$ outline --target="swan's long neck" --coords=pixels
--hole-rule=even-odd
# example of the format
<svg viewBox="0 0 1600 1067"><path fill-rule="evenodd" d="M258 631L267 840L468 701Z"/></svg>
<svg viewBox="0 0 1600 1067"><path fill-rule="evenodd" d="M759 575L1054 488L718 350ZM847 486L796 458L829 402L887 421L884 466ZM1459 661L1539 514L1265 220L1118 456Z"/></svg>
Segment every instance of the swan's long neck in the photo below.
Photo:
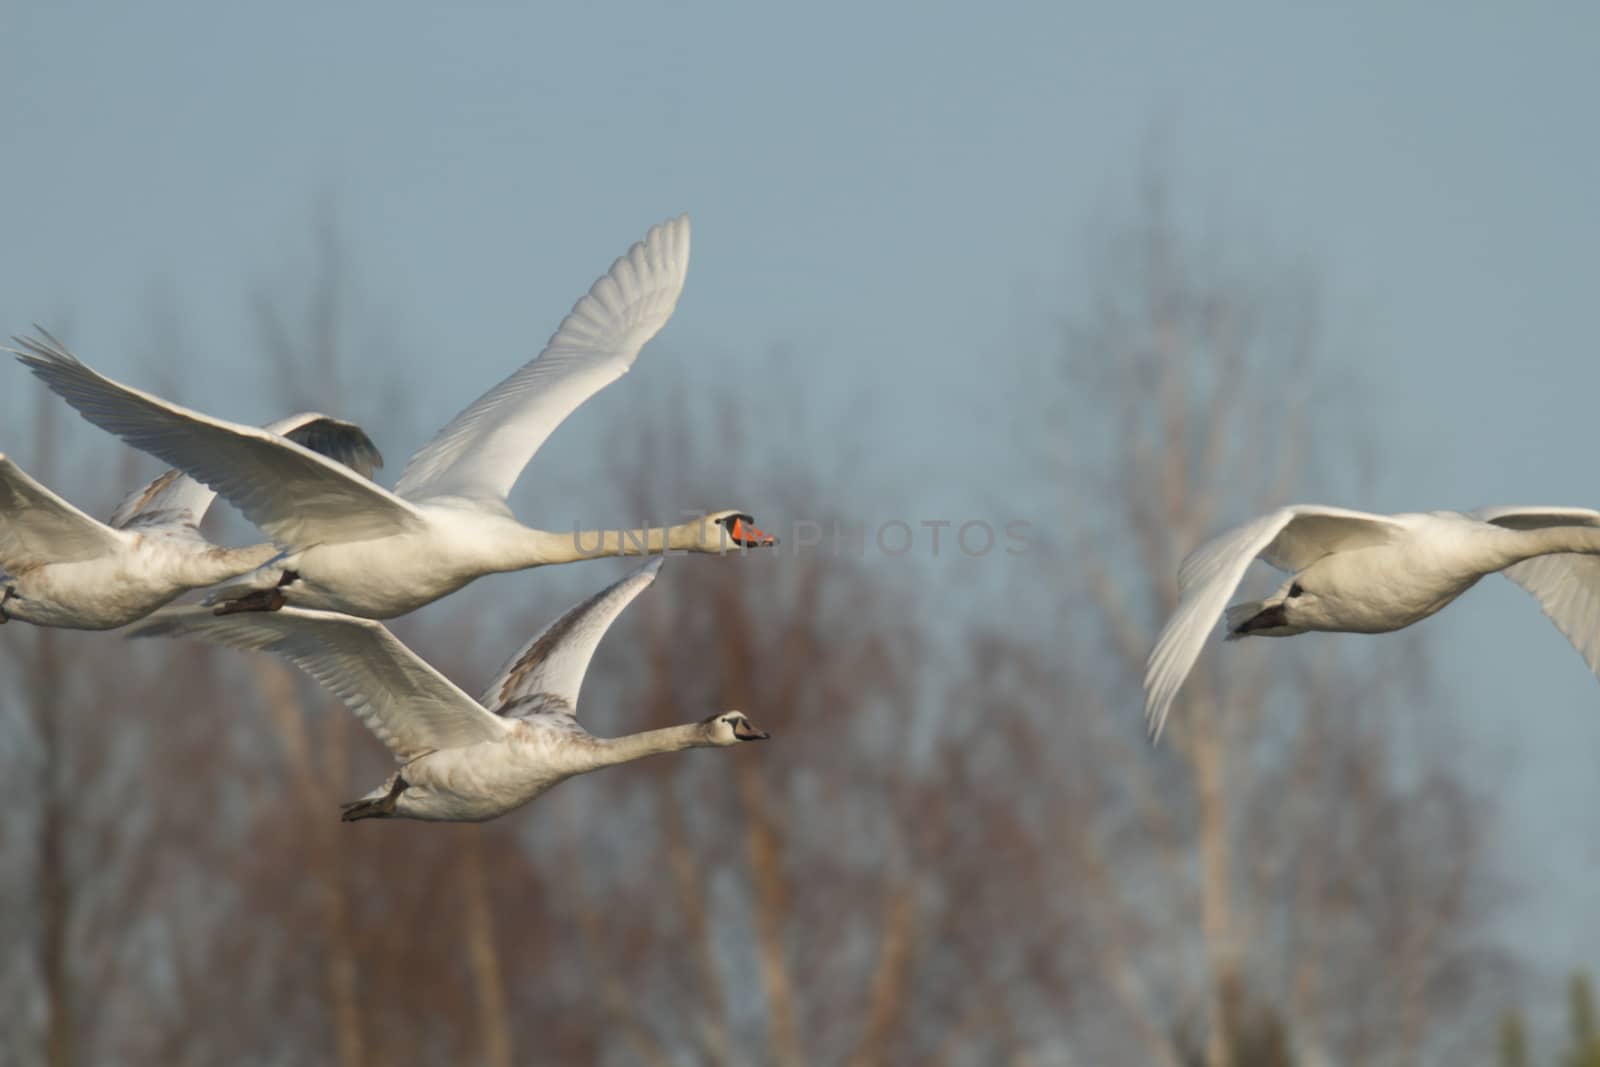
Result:
<svg viewBox="0 0 1600 1067"><path fill-rule="evenodd" d="M696 521L669 527L647 527L630 530L575 530L564 534L528 529L519 550L526 555L517 568L536 565L573 562L602 557L659 555L667 551L686 551L703 550L708 523ZM713 542L717 531L711 527Z"/></svg>
<svg viewBox="0 0 1600 1067"><path fill-rule="evenodd" d="M653 755L681 751L688 748L712 746L702 723L691 723L612 738L592 738L593 769L625 763Z"/></svg>
<svg viewBox="0 0 1600 1067"><path fill-rule="evenodd" d="M1506 531L1509 536L1501 537L1498 556L1504 560L1494 569L1500 569L1537 556L1568 553L1600 556L1600 528L1580 526L1553 526L1535 529Z"/></svg>

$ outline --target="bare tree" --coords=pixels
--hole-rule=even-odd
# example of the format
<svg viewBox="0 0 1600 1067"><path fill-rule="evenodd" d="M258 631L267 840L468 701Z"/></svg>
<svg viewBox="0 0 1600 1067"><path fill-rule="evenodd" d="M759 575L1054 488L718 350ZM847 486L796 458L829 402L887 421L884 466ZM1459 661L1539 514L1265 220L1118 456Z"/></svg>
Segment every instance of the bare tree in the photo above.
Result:
<svg viewBox="0 0 1600 1067"><path fill-rule="evenodd" d="M16 1061L61 1065L104 1061L110 1051L161 1044L170 975L165 936L181 913L184 927L199 936L216 913L207 903L217 882L206 868L228 828L207 788L224 780L205 771L229 747L229 724L210 710L227 702L211 671L184 669L182 650L155 648L131 656L114 635L78 633L15 624L0 634L0 653L17 684L0 690L6 778L30 784L19 792L2 827L9 872L5 892L18 906L7 909L6 939L18 949L7 958L28 964L16 1001L36 1006L31 1019L5 1029ZM120 488L103 475L104 463L85 463L52 402L38 405L29 464L37 475L92 511L107 510ZM81 449L111 447L87 432Z"/></svg>
<svg viewBox="0 0 1600 1067"><path fill-rule="evenodd" d="M1057 442L1070 562L1040 552L1016 562L1003 604L914 572L832 545L731 559L676 558L600 647L584 686L584 722L600 734L639 730L739 706L776 735L772 744L651 760L578 779L487 827L337 821L337 806L387 772L388 753L324 692L268 657L87 635L0 634L0 648L30 687L0 689L5 759L36 786L25 818L7 817L0 852L28 861L2 888L29 916L0 923L7 945L27 946L22 1016L39 1062L227 1063L976 1064L1147 1062L1175 1067L1277 1067L1434 1060L1497 961L1480 924L1490 892L1480 799L1456 772L1415 640L1311 638L1207 651L1176 709L1168 743L1152 751L1141 735L1139 680L1152 635L1173 605L1177 561L1215 528L1360 466L1326 442L1345 439L1336 391L1311 392L1318 344L1311 288L1291 271L1260 281L1179 224L1158 181L1128 220L1108 232L1084 309L1067 320ZM711 414L684 397L639 397L642 415L610 437L614 491L573 501L600 525L671 521L731 498L768 515L821 521L847 510L862 473L738 448L735 404ZM256 300L261 362L283 409L314 407L361 422L388 444L405 397L343 387L354 355L370 345L348 256L325 227L308 288ZM401 636L470 691L522 639L622 566L596 562L486 582L394 624Z"/></svg>
<svg viewBox="0 0 1600 1067"><path fill-rule="evenodd" d="M1074 880L1095 883L1096 969L1115 994L1120 1022L1155 1062L1186 1062L1197 1042L1207 1067L1283 1062L1282 1041L1241 1020L1247 1004L1277 1020L1298 1063L1416 1062L1442 1022L1459 1022L1475 981L1493 973L1481 918L1494 889L1485 853L1482 802L1451 763L1458 754L1427 693L1421 642L1410 634L1365 642L1318 637L1207 650L1185 687L1165 746L1150 752L1139 737L1140 680L1155 631L1176 606L1176 567L1185 554L1223 526L1318 489L1337 488L1337 472L1359 469L1358 414L1338 401L1339 384L1314 389L1318 331L1313 286L1300 270L1252 273L1226 257L1223 245L1191 239L1158 168L1147 171L1138 212L1106 233L1084 310L1068 320L1061 357L1073 430L1061 479L1072 499L1100 502L1075 524L1071 547L1082 577L1064 590L1074 606L1090 605L1109 646L1074 648L1081 661L1112 664L1079 678L1070 702L1075 754L1062 753L1092 800L1089 832L1074 835Z"/></svg>

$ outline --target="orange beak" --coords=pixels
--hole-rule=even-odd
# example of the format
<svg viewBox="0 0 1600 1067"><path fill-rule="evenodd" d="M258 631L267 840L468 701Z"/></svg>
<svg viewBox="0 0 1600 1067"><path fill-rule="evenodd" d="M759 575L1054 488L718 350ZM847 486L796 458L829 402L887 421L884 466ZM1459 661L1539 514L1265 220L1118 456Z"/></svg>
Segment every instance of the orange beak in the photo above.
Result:
<svg viewBox="0 0 1600 1067"><path fill-rule="evenodd" d="M777 544L777 539L773 536L765 533L741 518L735 518L728 528L731 539L736 543L744 547L762 547L773 546Z"/></svg>

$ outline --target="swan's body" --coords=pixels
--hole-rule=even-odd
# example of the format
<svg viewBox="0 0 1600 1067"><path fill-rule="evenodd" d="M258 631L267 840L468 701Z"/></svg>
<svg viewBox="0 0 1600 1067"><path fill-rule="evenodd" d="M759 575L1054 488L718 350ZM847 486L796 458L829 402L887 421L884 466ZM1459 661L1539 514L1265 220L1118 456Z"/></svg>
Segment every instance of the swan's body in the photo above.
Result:
<svg viewBox="0 0 1600 1067"><path fill-rule="evenodd" d="M741 712L727 712L699 722L612 739L593 737L576 720L577 696L592 653L614 619L654 578L662 563L658 558L564 614L514 655L477 702L405 647L380 623L342 615L291 608L279 612L217 616L201 608L172 608L135 627L131 636L184 636L282 655L338 695L391 750L402 768L378 788L346 807L342 818L395 817L443 821L485 821L514 810L572 776L651 755L696 747L719 747L766 738Z"/></svg>
<svg viewBox="0 0 1600 1067"><path fill-rule="evenodd" d="M473 403L412 457L392 493L306 450L251 428L209 417L112 381L83 365L53 338L19 339L17 355L46 384L96 424L213 487L291 553L225 595L237 609L270 609L286 603L377 618L401 616L486 574L609 555L639 555L671 549L719 553L729 548L775 543L736 511L719 511L662 532L545 532L522 526L512 515L505 498L538 447L580 403L627 371L645 343L669 321L684 283L689 255L689 219L683 217L655 227L579 300L540 355Z"/></svg>
<svg viewBox="0 0 1600 1067"><path fill-rule="evenodd" d="M93 519L27 475L4 455L0 455L0 624L12 618L42 626L95 630L115 628L143 617L187 591L202 588L252 572L280 555L278 547L268 544L229 549L210 543L198 528L216 493L174 470L125 498L106 524ZM306 441L367 475L382 459L360 428L312 412L271 423L266 431Z"/></svg>
<svg viewBox="0 0 1600 1067"><path fill-rule="evenodd" d="M1289 636L1310 631L1378 633L1402 629L1441 610L1485 575L1499 571L1528 590L1596 672L1600 665L1600 512L1573 508L1488 508L1469 513L1444 511L1384 516L1313 505L1283 508L1223 534L1194 552L1179 569L1180 604L1160 634L1148 662L1146 715L1152 736L1158 738L1175 695L1192 667L1209 632L1252 561L1258 557L1294 576L1271 597L1226 608L1228 639L1250 636Z"/></svg>
<svg viewBox="0 0 1600 1067"><path fill-rule="evenodd" d="M775 541L752 525L750 516L734 511L713 512L700 519L677 526L636 531L594 531L555 533L530 529L511 517L471 506L464 502L428 501L416 506L422 522L394 533L363 540L320 542L207 599L234 603L253 594L281 592L291 604L378 619L404 614L461 588L481 576L605 556L631 556L694 552L720 553Z"/></svg>

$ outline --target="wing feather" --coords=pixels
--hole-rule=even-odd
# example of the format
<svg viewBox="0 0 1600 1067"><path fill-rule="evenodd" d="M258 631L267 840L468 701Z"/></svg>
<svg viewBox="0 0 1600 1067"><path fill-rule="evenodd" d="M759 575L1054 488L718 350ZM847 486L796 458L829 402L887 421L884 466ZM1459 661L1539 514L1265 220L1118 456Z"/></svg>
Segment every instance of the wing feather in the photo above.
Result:
<svg viewBox="0 0 1600 1067"><path fill-rule="evenodd" d="M1315 505L1284 507L1220 535L1193 552L1179 568L1180 600L1177 609L1161 631L1148 660L1145 677L1147 726L1152 739L1158 741L1176 694L1192 668L1208 636L1253 560L1259 557L1277 568L1297 573L1331 552L1390 540L1405 527L1390 517Z"/></svg>
<svg viewBox="0 0 1600 1067"><path fill-rule="evenodd" d="M114 381L85 366L57 340L41 329L39 338L13 338L19 347L11 350L34 374L92 423L168 463L221 494L250 520L279 542L293 547L371 539L422 526L424 520L414 507L343 465L271 431L212 418Z"/></svg>
<svg viewBox="0 0 1600 1067"><path fill-rule="evenodd" d="M1503 569L1503 575L1532 594L1546 615L1577 650L1593 673L1600 674L1600 558L1579 554L1556 554L1535 557ZM1510 528L1525 530L1560 526L1600 526L1600 512L1588 509L1557 507L1491 507L1470 513L1477 519Z"/></svg>
<svg viewBox="0 0 1600 1067"><path fill-rule="evenodd" d="M28 566L49 562L66 562L101 557L123 548L122 536L78 509L28 475L5 455L0 453L0 567L16 574Z"/></svg>
<svg viewBox="0 0 1600 1067"><path fill-rule="evenodd" d="M654 580L663 562L658 556L624 578L568 610L516 652L485 691L481 703L493 713L512 716L531 704L533 710L574 715L581 683L597 645L618 615Z"/></svg>
<svg viewBox="0 0 1600 1067"><path fill-rule="evenodd" d="M459 414L410 459L396 486L396 494L410 500L449 495L502 503L535 452L573 410L630 369L642 347L666 324L674 310L686 277L690 246L690 224L686 215L654 227L579 300L539 356L494 387Z"/></svg>
<svg viewBox="0 0 1600 1067"><path fill-rule="evenodd" d="M133 525L186 524L198 527L217 494L213 490L173 467L143 487L128 495L109 518L109 526L120 529ZM264 428L343 464L369 480L383 464L381 453L365 432L357 425L309 411L277 420Z"/></svg>
<svg viewBox="0 0 1600 1067"><path fill-rule="evenodd" d="M276 612L216 615L202 605L164 609L128 630L130 637L181 636L242 649L272 652L290 661L342 700L403 764L432 751L498 740L507 733L504 721L491 714L402 643L382 623L335 613L288 607Z"/></svg>

